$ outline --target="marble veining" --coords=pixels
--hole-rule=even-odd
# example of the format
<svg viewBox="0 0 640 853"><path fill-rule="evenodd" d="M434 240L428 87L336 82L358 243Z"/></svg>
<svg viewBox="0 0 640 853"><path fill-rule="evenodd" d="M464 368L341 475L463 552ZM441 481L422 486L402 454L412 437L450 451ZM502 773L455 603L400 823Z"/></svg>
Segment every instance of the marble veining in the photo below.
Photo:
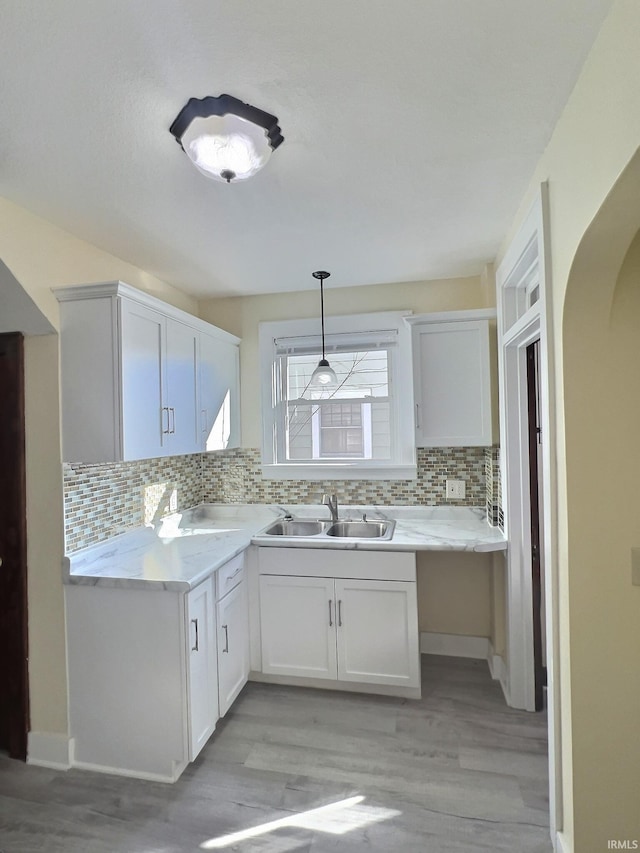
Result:
<svg viewBox="0 0 640 853"><path fill-rule="evenodd" d="M192 509L163 518L158 523L127 532L102 543L71 554L65 558L65 583L111 587L154 588L160 590L183 591L193 588L252 543L262 546L321 548L336 550L378 550L401 551L436 550L490 551L506 549L507 544L503 533L487 524L484 510L464 507L340 506L340 519L361 519L364 512L371 519L395 519L396 525L392 540L365 540L300 537L266 536L262 532L275 519L287 514L300 518L325 518L328 509L320 505L226 505L204 504Z"/></svg>

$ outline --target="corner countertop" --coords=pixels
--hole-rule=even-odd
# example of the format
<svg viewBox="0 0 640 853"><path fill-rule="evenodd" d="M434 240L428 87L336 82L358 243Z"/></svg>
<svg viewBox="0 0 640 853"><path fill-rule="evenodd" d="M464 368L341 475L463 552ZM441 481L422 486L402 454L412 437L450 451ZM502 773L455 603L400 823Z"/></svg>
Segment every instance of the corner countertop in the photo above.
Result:
<svg viewBox="0 0 640 853"><path fill-rule="evenodd" d="M340 518L361 518L364 511L369 518L391 518L397 522L392 540L337 540L264 536L263 531L270 523L288 513L298 518L326 518L327 507L316 505L228 505L204 504L165 518L155 525L126 532L99 544L68 555L64 561L65 583L109 587L142 588L183 592L193 588L250 545L357 550L418 551L424 550L489 551L506 550L507 542L501 530L488 525L483 509L441 506L407 507L340 506Z"/></svg>

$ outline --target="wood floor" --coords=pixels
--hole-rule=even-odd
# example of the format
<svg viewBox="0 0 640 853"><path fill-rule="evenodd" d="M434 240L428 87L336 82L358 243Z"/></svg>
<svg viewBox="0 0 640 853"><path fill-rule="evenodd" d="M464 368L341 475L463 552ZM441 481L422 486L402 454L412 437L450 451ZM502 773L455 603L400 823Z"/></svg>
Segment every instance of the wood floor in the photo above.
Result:
<svg viewBox="0 0 640 853"><path fill-rule="evenodd" d="M455 851L549 853L545 715L515 711L506 707L499 686L490 679L485 662L431 656L423 658L423 700L415 701L249 683L201 755L174 786L78 771L61 772L38 768L0 757L0 853L182 853L212 849L282 853L380 851L384 853L449 853ZM252 835L239 839L232 834L253 829Z"/></svg>

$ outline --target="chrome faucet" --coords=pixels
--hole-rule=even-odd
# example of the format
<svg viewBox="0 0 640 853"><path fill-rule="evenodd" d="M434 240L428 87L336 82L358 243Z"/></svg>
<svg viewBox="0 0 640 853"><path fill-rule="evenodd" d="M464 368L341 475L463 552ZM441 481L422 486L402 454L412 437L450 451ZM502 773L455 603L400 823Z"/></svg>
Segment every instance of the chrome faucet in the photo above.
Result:
<svg viewBox="0 0 640 853"><path fill-rule="evenodd" d="M322 499L322 504L327 506L331 514L331 519L334 524L338 521L338 500L336 494L331 495L327 494L323 494Z"/></svg>

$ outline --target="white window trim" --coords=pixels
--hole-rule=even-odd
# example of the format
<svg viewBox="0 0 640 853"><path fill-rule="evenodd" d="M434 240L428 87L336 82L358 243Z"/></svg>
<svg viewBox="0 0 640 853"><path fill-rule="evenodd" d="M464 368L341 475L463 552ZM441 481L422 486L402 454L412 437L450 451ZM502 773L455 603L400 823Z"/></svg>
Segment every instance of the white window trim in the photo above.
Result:
<svg viewBox="0 0 640 853"><path fill-rule="evenodd" d="M417 475L414 423L412 352L411 329L404 321L410 310L326 317L326 335L368 332L397 329L398 335L390 376L395 404L393 414L397 439L397 459L389 463L365 459L347 459L336 462L275 463L276 424L274 389L275 351L275 338L317 335L319 319L315 318L259 323L260 382L262 393L262 476L271 479L296 479L319 480L346 479L415 479Z"/></svg>

